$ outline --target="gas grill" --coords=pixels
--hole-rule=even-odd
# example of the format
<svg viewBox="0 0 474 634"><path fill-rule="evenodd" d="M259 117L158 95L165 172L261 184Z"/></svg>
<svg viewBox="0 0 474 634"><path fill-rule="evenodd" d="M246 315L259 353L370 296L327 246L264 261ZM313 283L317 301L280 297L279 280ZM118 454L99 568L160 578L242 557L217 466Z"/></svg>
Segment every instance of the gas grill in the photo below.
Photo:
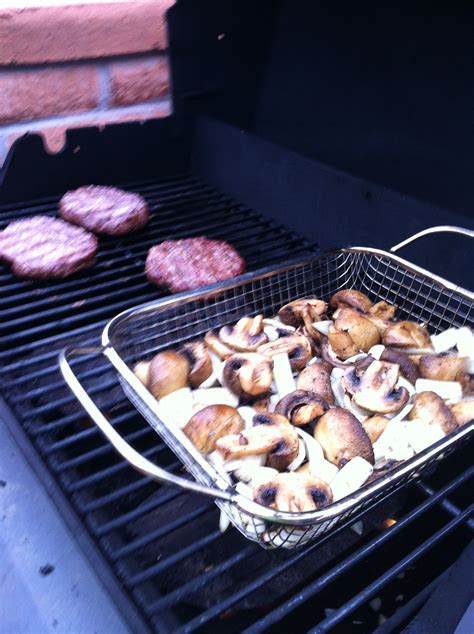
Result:
<svg viewBox="0 0 474 634"><path fill-rule="evenodd" d="M386 104L373 101L375 87L386 84L376 72L367 77L355 109L341 112L342 91L328 80L346 57L348 39L365 64L377 38L378 53L404 49L404 42L392 37L384 48L383 33L396 33L402 18L380 12L369 19L347 14L341 24L326 8L303 2L296 11L290 2L261 2L258 12L250 1L212 3L180 2L168 12L174 115L160 121L68 131L66 148L53 156L44 150L41 138L30 134L15 143L0 174L0 227L17 218L38 214L56 215L57 201L66 190L86 183L111 184L141 193L150 205L151 223L142 231L119 239L101 238L97 266L69 279L45 283L18 281L4 266L0 271L0 390L3 397L0 413L30 460L133 631L319 631L394 631L402 629L447 579L472 538L472 445L462 447L416 481L295 552L271 552L245 540L236 530L219 533L219 512L211 501L152 481L129 468L92 424L65 385L57 364L58 353L66 346L97 346L105 323L121 311L166 294L147 282L142 269L148 248L165 239L203 235L232 242L243 255L249 271L313 255L332 247L360 243L384 248L431 224L471 226L466 138L460 141L455 128L444 136L443 179L430 117L416 119L425 108L422 69L406 54L393 74L406 89L414 86L410 114L433 134L399 135L406 111L393 107L399 118L376 118L386 111ZM141 453L177 475L183 475L181 464L126 399L116 375L106 363L91 354L75 366L78 376L115 428ZM466 239L432 237L402 255L465 287L472 286ZM405 33L419 36L428 47L445 22L411 19ZM468 99L473 87L453 62L449 83ZM468 60L463 33L468 15L457 32L451 30L452 62L462 52ZM308 77L308 59L316 61L324 82L317 95ZM423 136L425 152L434 159L418 163L413 149ZM321 62L318 52L330 42L340 53ZM343 74L349 89L363 81L360 75ZM372 136L364 135L368 111L375 119ZM450 624L455 627L466 605L461 605ZM285 74L285 83L276 78L279 67ZM285 94L286 81L295 94ZM380 161L372 160L381 147Z"/></svg>

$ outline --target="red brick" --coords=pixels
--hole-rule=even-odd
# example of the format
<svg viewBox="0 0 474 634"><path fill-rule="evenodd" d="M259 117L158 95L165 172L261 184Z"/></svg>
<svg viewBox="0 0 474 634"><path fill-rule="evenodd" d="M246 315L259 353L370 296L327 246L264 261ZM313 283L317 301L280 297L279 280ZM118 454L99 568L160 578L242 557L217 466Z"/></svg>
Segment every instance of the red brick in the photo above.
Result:
<svg viewBox="0 0 474 634"><path fill-rule="evenodd" d="M157 57L146 61L133 61L110 64L110 79L111 101L112 105L131 105L145 102L166 95L169 90L169 83L168 64L166 59Z"/></svg>
<svg viewBox="0 0 474 634"><path fill-rule="evenodd" d="M0 75L0 123L41 118L60 114L75 113L92 109L98 105L99 99L99 84L95 67L90 66L82 67L46 69L42 70L5 72Z"/></svg>
<svg viewBox="0 0 474 634"><path fill-rule="evenodd" d="M65 144L65 137L67 129L71 128L92 127L96 126L103 127L109 124L138 121L145 121L151 119L161 118L170 114L169 107L165 104L151 107L146 105L142 110L134 109L134 112L121 112L97 114L90 114L87 118L83 117L78 121L65 124L61 124L45 126L38 124L25 125L23 129L11 133L7 135L7 145L8 147L18 138L22 136L27 132L41 132L45 140L46 147L52 152L59 152Z"/></svg>
<svg viewBox="0 0 474 634"><path fill-rule="evenodd" d="M20 8L0 8L0 65L17 64L31 64L105 57L131 53L162 50L166 47L165 11L172 4L174 0L123 0L115 2L76 4L63 3L66 6L47 6Z"/></svg>

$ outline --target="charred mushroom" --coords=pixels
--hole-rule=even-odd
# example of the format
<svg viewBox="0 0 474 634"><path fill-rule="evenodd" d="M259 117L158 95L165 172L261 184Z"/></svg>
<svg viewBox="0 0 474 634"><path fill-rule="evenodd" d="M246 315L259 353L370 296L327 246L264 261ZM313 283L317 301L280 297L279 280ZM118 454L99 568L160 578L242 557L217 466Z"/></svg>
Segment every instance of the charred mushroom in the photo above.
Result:
<svg viewBox="0 0 474 634"><path fill-rule="evenodd" d="M133 371L135 375L140 381L144 385L148 388L149 376L149 370L151 362L141 361L134 366Z"/></svg>
<svg viewBox="0 0 474 634"><path fill-rule="evenodd" d="M209 354L204 345L201 341L196 341L184 345L181 352L188 360L190 364L189 382L192 388L198 388L205 380L209 378L212 373L212 363Z"/></svg>
<svg viewBox="0 0 474 634"><path fill-rule="evenodd" d="M305 390L313 393L321 397L329 405L334 405L334 395L331 384L331 376L332 366L324 361L320 363L314 363L303 370L299 376L296 384L297 390Z"/></svg>
<svg viewBox="0 0 474 634"><path fill-rule="evenodd" d="M243 353L239 354L235 354L227 359L224 364L223 371L223 382L226 387L238 396L249 397L255 397L267 393L270 389L272 382L272 372L273 364L272 360L263 355L255 353Z"/></svg>
<svg viewBox="0 0 474 634"><path fill-rule="evenodd" d="M331 489L328 484L316 477L306 473L294 473L281 473L275 476L265 483L260 485L254 489L254 500L260 504L280 511L291 512L306 512L319 509L331 503L333 498Z"/></svg>
<svg viewBox="0 0 474 634"><path fill-rule="evenodd" d="M387 417L380 415L376 415L361 421L361 423L369 438L372 443L375 443L384 431L389 421Z"/></svg>
<svg viewBox="0 0 474 634"><path fill-rule="evenodd" d="M382 337L382 344L396 346L403 348L431 348L430 336L426 326L410 321L399 321L389 325Z"/></svg>
<svg viewBox="0 0 474 634"><path fill-rule="evenodd" d="M349 335L357 350L357 352L361 351L368 352L369 349L380 342L380 335L376 326L368 319L360 314L356 311L349 308L340 308L335 321L335 328L339 331L345 332Z"/></svg>
<svg viewBox="0 0 474 634"><path fill-rule="evenodd" d="M381 355L380 360L399 365L400 372L408 381L414 385L419 376L419 371L417 365L412 361L408 355L386 348Z"/></svg>
<svg viewBox="0 0 474 634"><path fill-rule="evenodd" d="M311 358L311 346L308 340L305 336L296 333L291 335L281 338L274 342L265 344L258 348L258 353L270 357L276 354L283 353L287 353L290 361L291 368L293 372L301 370Z"/></svg>
<svg viewBox="0 0 474 634"><path fill-rule="evenodd" d="M469 359L465 357L461 357L451 354L441 354L437 355L422 356L420 359L419 368L421 377L429 379L447 381L456 381L465 371L468 365Z"/></svg>
<svg viewBox="0 0 474 634"><path fill-rule="evenodd" d="M245 426L244 420L235 408L225 405L210 405L193 415L184 428L184 432L200 452L207 454L212 452L216 447L216 441L221 438L230 434L236 434L243 430Z"/></svg>
<svg viewBox="0 0 474 634"><path fill-rule="evenodd" d="M348 307L353 309L360 313L368 313L372 307L372 301L364 294L356 290L350 289L342 290L333 295L330 301L330 305L334 310L343 307Z"/></svg>
<svg viewBox="0 0 474 634"><path fill-rule="evenodd" d="M181 388L188 386L188 380L190 369L190 365L186 357L179 353L172 351L165 351L159 353L151 360L148 377L149 385L149 389L155 398L159 399Z"/></svg>
<svg viewBox="0 0 474 634"><path fill-rule="evenodd" d="M374 461L373 449L368 435L356 417L347 410L340 408L331 408L319 420L314 431L314 437L321 444L326 459L340 468L355 456L360 456L373 465Z"/></svg>
<svg viewBox="0 0 474 634"><path fill-rule="evenodd" d="M285 305L279 310L278 314L282 322L288 325L295 327L305 324L305 320L313 322L320 321L325 315L327 311L327 305L324 301L312 298L302 298Z"/></svg>
<svg viewBox="0 0 474 634"><path fill-rule="evenodd" d="M329 407L326 401L316 394L303 390L297 390L283 397L277 404L275 408L275 413L286 417L293 425L298 426L305 425L315 421L327 411Z"/></svg>
<svg viewBox="0 0 474 634"><path fill-rule="evenodd" d="M395 388L398 381L399 371L398 365L374 360L361 376L352 368L346 371L342 379L343 386L348 392L352 393L354 402L361 407L369 411L379 413L396 413L408 402L409 394L405 387Z"/></svg>
<svg viewBox="0 0 474 634"><path fill-rule="evenodd" d="M263 316L259 315L254 318L246 317L239 320L233 327L229 326L225 326L219 330L219 337L222 342L234 350L242 352L255 352L259 346L267 342L268 338L263 331Z"/></svg>
<svg viewBox="0 0 474 634"><path fill-rule="evenodd" d="M453 414L442 398L433 392L426 391L416 394L413 401L413 407L408 415L409 420L418 419L430 425L440 426L444 434L448 434L455 430L457 426L455 418Z"/></svg>
<svg viewBox="0 0 474 634"><path fill-rule="evenodd" d="M205 342L208 348L213 352L221 359L225 359L235 354L234 350L222 342L214 331L209 331L205 336Z"/></svg>
<svg viewBox="0 0 474 634"><path fill-rule="evenodd" d="M470 422L474 420L474 400L465 400L449 405L449 409L450 409L455 419L457 425L461 426Z"/></svg>

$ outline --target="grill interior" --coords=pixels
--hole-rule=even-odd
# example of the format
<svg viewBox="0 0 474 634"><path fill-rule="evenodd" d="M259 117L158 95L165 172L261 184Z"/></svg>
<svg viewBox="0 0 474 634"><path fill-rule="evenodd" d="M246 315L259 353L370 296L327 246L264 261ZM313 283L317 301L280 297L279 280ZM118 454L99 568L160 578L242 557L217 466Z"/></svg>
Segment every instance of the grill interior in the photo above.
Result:
<svg viewBox="0 0 474 634"><path fill-rule="evenodd" d="M347 523L317 543L293 553L263 551L232 530L222 535L218 529L218 511L212 502L152 482L136 473L118 458L69 393L55 363L59 350L66 345L97 344L103 324L119 311L164 294L147 282L142 271L148 247L163 239L199 235L230 240L242 253L249 270L313 252L317 248L224 194L189 172L164 179L126 185L145 196L154 215L148 229L120 240L102 238L97 267L67 280L50 283L18 281L3 266L0 275L0 306L3 318L0 327L0 388L13 414L99 550L93 552L84 545L101 575L112 569L114 582L125 593L115 599L135 630L170 631L277 631L284 626L300 632L317 626L317 631L372 628L395 613L401 603L417 605L427 585L441 577L464 548L473 527L469 522L469 492L473 473L466 448L447 458L436 472L380 504L375 511ZM111 369L96 359L81 364L79 375L104 412L132 445L175 473L183 470L172 454L126 400ZM4 206L0 211L2 227L11 220L38 213L55 214L57 197ZM388 528L387 518L398 520Z"/></svg>

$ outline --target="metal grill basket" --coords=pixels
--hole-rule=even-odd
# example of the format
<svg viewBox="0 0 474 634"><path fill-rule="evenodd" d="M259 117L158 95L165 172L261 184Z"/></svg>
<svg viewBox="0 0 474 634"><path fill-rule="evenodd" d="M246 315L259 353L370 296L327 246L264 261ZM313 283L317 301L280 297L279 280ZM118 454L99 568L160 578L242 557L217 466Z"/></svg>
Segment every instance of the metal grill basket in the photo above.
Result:
<svg viewBox="0 0 474 634"><path fill-rule="evenodd" d="M64 377L86 410L123 457L138 470L157 480L213 497L235 527L248 538L267 548L296 548L329 531L337 524L361 512L398 488L418 477L422 471L468 440L474 429L474 422L469 423L355 493L321 510L307 513L285 513L266 508L239 494L229 484L228 479L200 454L181 430L167 426L158 415L157 402L130 370L137 361L150 358L160 350L178 347L187 341L203 337L207 331L235 322L243 316L261 314L272 317L283 304L311 294L326 300L338 290L352 288L363 291L375 302L381 299L398 306L398 317L427 323L431 332L436 333L452 326L474 325L473 294L408 262L391 253L375 249L354 247L323 254L303 262L289 263L277 270L264 269L254 274L243 275L227 283L145 304L121 313L107 324L102 334L102 348L66 350L61 354L60 363ZM97 407L77 379L68 360L69 355L105 354L116 369L119 379L128 398L184 464L195 481L174 475L147 460L122 438ZM444 227L426 230L394 247L393 251L422 235L441 230L455 231L474 237L474 232L456 228Z"/></svg>

